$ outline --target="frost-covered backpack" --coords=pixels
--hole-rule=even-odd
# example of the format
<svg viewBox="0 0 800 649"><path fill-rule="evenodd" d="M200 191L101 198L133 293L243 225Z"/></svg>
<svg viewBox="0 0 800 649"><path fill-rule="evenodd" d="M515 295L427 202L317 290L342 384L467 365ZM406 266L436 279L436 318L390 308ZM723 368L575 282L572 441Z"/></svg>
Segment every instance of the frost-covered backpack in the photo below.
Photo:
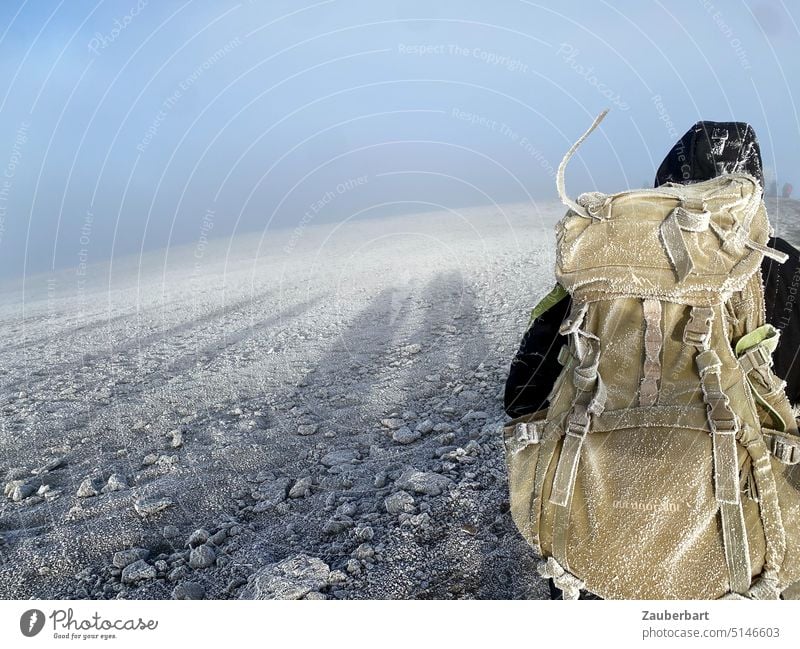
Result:
<svg viewBox="0 0 800 649"><path fill-rule="evenodd" d="M749 175L732 174L689 185L667 184L659 188L611 194L586 193L574 201L565 195L563 175L570 156L606 114L602 114L566 155L558 170L557 186L562 200L570 209L557 227L556 280L572 295L572 307L560 330L569 338L558 359L564 366L550 396L548 410L513 420L504 427L512 516L521 533L543 558L539 573L554 580L567 597L576 597L582 587L604 598L647 599L776 598L800 579L800 438L782 383L771 371L771 355L779 333L765 322L760 264L764 255L782 256L765 245L771 231L758 182Z"/></svg>

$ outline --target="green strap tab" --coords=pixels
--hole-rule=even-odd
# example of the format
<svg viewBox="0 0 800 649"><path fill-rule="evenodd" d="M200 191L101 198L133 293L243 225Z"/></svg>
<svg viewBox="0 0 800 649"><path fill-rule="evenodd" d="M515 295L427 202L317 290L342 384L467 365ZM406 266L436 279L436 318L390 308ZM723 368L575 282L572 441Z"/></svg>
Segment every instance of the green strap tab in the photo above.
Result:
<svg viewBox="0 0 800 649"><path fill-rule="evenodd" d="M774 352L777 346L779 338L779 331L770 324L765 324L748 333L740 338L735 347L736 356L740 356L749 349L763 343L770 353Z"/></svg>
<svg viewBox="0 0 800 649"><path fill-rule="evenodd" d="M559 284L556 284L554 288L543 298L539 302L532 310L530 316L529 324L531 324L538 318L557 304L563 299L568 296L568 292Z"/></svg>

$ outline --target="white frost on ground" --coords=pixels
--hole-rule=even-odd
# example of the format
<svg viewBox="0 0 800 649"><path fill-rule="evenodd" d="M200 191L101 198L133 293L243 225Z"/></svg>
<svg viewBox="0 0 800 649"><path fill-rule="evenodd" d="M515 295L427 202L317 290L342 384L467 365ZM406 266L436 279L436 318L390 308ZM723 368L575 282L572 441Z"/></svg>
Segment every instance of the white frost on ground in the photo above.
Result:
<svg viewBox="0 0 800 649"><path fill-rule="evenodd" d="M496 423L502 419L502 391L507 369L526 325L528 310L553 284L553 226L564 210L555 203L466 209L309 227L303 230L243 236L89 267L83 279L72 270L26 280L24 302L19 282L0 285L0 384L0 476L9 494L0 501L0 598L128 597L248 597L247 579L259 578L258 592L285 592L288 566L310 561L322 575L304 597L372 598L379 597L542 597L547 590L535 576L533 555L514 530L506 510L505 468Z"/></svg>

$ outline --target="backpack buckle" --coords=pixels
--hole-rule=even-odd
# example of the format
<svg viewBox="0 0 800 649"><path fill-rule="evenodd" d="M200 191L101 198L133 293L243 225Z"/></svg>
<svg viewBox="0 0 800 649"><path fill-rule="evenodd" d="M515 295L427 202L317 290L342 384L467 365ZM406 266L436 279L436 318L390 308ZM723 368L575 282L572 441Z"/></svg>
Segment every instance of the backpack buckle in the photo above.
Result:
<svg viewBox="0 0 800 649"><path fill-rule="evenodd" d="M723 401L718 401L708 406L708 417L712 430L713 434L731 434L735 435L739 430L739 423L735 414L730 408L728 404Z"/></svg>
<svg viewBox="0 0 800 649"><path fill-rule="evenodd" d="M531 444L538 444L540 441L540 428L544 422L517 422L513 428L513 435L509 438L507 442L509 449L513 454L517 454Z"/></svg>
<svg viewBox="0 0 800 649"><path fill-rule="evenodd" d="M582 438L587 434L590 426L590 419L587 411L582 409L580 412L573 412L569 417L567 423L565 434L575 437Z"/></svg>
<svg viewBox="0 0 800 649"><path fill-rule="evenodd" d="M759 370L764 367L772 364L772 356L763 344L759 344L746 350L739 359L745 372L752 370Z"/></svg>
<svg viewBox="0 0 800 649"><path fill-rule="evenodd" d="M539 427L538 423L528 423L520 422L515 425L515 435L517 440L525 445L539 443L540 440Z"/></svg>
<svg viewBox="0 0 800 649"><path fill-rule="evenodd" d="M683 342L692 345L696 347L705 348L709 346L711 333L711 326L714 316L714 312L712 308L708 307L692 307L690 314L690 318L685 327L683 333Z"/></svg>
<svg viewBox="0 0 800 649"><path fill-rule="evenodd" d="M775 435L771 435L768 440L769 451L782 463L788 465L794 465L800 463L800 439L796 442L792 440Z"/></svg>
<svg viewBox="0 0 800 649"><path fill-rule="evenodd" d="M735 435L739 429L738 423L735 418L734 419L724 420L712 420L712 428L714 434L718 434Z"/></svg>

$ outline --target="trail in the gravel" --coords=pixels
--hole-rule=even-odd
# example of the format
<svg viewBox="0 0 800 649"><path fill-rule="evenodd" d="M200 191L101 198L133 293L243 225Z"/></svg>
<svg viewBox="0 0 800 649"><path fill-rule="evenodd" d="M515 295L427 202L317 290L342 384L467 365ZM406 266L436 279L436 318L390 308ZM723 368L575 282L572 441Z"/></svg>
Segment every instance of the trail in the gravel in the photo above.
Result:
<svg viewBox="0 0 800 649"><path fill-rule="evenodd" d="M0 350L0 474L9 492L0 505L0 598L88 597L258 596L290 560L287 597L542 597L544 591L533 570L535 558L514 530L506 510L505 469L496 424L503 418L501 394L507 368L525 326L528 309L552 285L553 227L563 208L549 203L441 212L236 238L88 267L83 277L72 271L27 279L24 302L16 284L0 286L0 327L5 343ZM313 587L295 589L321 564L327 576Z"/></svg>

